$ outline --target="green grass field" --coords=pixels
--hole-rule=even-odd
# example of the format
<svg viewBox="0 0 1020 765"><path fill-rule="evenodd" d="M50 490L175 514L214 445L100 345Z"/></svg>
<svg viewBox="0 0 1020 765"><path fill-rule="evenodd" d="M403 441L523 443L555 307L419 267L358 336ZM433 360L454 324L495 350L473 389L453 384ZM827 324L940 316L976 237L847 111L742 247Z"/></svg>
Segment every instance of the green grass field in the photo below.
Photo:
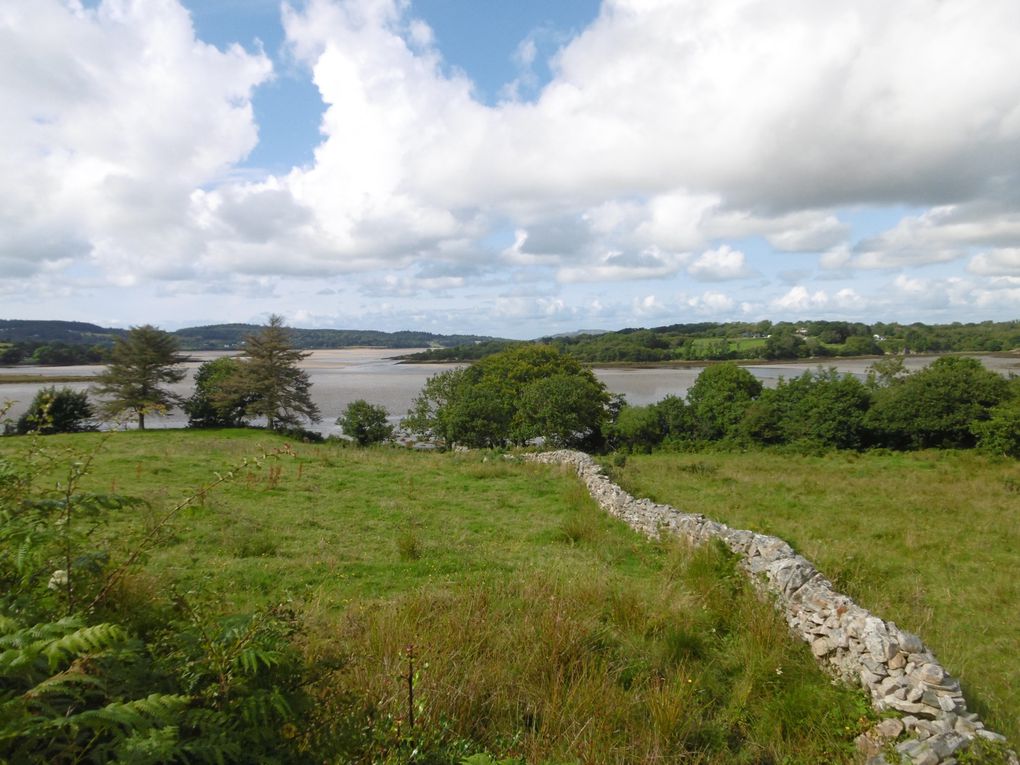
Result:
<svg viewBox="0 0 1020 765"><path fill-rule="evenodd" d="M236 469L234 478L181 512L118 593L116 602L142 622L147 609L156 631L176 592L202 613L217 614L286 602L304 625L298 637L305 658L316 667L307 724L297 732L310 753L332 752L327 762L455 762L474 751L525 758L528 763L853 763L853 739L872 718L863 694L831 685L802 644L791 641L773 607L756 599L728 553L713 546L694 550L675 543L651 544L600 512L574 477L557 468L507 461L496 455L419 453L390 449L368 450L287 442L257 431L165 431L1 439L0 456L16 461L40 445L58 466L100 446L85 488L143 496L149 508L121 513L106 530L113 562L121 559L156 527L158 516L207 481L267 449L289 446L293 452ZM417 728L406 730L406 647L415 646ZM59 479L57 470L39 480Z"/></svg>
<svg viewBox="0 0 1020 765"><path fill-rule="evenodd" d="M628 457L626 466L615 470L616 479L629 491L734 525L785 538L861 605L909 630L919 633L949 670L961 677L970 706L983 715L988 725L1020 743L1020 577L1020 462L983 457L973 452L926 452L895 454L834 453L823 456L802 456L775 452L668 454Z"/></svg>

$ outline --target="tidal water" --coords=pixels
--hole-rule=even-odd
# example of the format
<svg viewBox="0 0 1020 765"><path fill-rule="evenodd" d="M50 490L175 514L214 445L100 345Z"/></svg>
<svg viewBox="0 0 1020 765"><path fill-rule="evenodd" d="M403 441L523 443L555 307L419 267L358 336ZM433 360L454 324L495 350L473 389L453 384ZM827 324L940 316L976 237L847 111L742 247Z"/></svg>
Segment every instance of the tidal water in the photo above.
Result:
<svg viewBox="0 0 1020 765"><path fill-rule="evenodd" d="M343 349L312 351L301 365L310 376L312 397L322 413L322 421L313 428L327 435L341 433L335 421L347 404L359 398L386 408L395 422L404 415L428 378L436 373L459 366L454 364L415 365L398 363L391 357L412 352L417 349ZM684 396L703 367L674 368L610 368L594 370L611 392L625 394L628 403L639 405L653 403L669 395ZM774 387L781 377L789 379L817 367L817 363L798 362L757 365L746 367L767 386ZM25 411L42 384L0 384L0 401L15 401L7 416L15 418ZM98 374L103 368L100 364L68 367L0 367L0 383L5 374L36 374L46 376ZM188 375L182 382L171 387L177 394L188 397L193 389L193 374L201 362L225 355L221 352L192 352L193 361L186 365ZM145 425L152 428L185 427L187 419L183 412L175 410L165 417L148 416ZM1000 357L979 356L985 365L1003 373L1020 372L1020 360ZM835 366L838 370L864 376L871 360L844 360L832 359L821 366ZM919 368L931 362L932 358L916 356L905 359L909 368ZM77 390L89 390L89 382L58 384Z"/></svg>

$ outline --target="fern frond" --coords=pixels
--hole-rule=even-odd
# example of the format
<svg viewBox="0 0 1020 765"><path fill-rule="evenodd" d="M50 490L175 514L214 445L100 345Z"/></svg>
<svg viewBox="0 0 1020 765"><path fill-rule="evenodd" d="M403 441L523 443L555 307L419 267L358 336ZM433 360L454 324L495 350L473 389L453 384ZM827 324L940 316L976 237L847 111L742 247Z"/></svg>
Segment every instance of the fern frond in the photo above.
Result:
<svg viewBox="0 0 1020 765"><path fill-rule="evenodd" d="M42 650L42 654L48 659L51 670L55 669L61 663L84 653L94 653L123 644L129 639L128 633L121 627L115 624L103 623L94 626L84 627L73 632L51 641Z"/></svg>

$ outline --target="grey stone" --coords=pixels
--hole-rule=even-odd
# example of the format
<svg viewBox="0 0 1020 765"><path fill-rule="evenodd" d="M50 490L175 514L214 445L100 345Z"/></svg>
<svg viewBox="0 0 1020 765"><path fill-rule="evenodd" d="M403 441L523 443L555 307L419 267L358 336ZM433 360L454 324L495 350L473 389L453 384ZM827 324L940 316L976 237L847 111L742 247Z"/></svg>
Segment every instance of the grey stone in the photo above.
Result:
<svg viewBox="0 0 1020 765"><path fill-rule="evenodd" d="M833 650L832 642L826 637L819 637L811 643L811 649L813 654L817 657L821 658Z"/></svg>
<svg viewBox="0 0 1020 765"><path fill-rule="evenodd" d="M916 674L917 679L929 685L937 685L941 683L946 676L945 670L937 664L927 663L920 667L920 669Z"/></svg>
<svg viewBox="0 0 1020 765"><path fill-rule="evenodd" d="M895 739L906 729L901 719L893 718L888 718L878 723L874 728L877 734L883 738L888 739Z"/></svg>
<svg viewBox="0 0 1020 765"><path fill-rule="evenodd" d="M953 712L956 708L956 703L952 697L944 696L940 696L938 699L938 703L941 709L946 712Z"/></svg>

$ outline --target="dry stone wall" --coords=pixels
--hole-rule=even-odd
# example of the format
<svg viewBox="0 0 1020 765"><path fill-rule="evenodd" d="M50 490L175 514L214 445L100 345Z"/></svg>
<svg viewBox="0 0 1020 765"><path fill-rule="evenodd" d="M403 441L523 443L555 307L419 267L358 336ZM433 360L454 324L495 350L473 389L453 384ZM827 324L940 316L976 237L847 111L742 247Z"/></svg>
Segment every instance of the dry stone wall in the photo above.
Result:
<svg viewBox="0 0 1020 765"><path fill-rule="evenodd" d="M812 564L777 537L732 528L698 514L683 513L673 507L633 497L609 480L591 457L583 452L564 450L528 455L533 461L572 466L600 507L651 538L672 532L698 545L713 539L723 540L741 559L741 564L758 588L773 595L793 633L805 641L819 661L839 678L867 689L877 710L896 710L902 717L886 719L857 741L871 765L896 765L897 757L882 753L895 749L899 762L914 765L952 765L976 738L1005 744L1004 737L987 729L975 713L969 712L958 681L950 675L918 637L874 615L837 591ZM1013 765L1020 765L1013 752L1007 756Z"/></svg>

